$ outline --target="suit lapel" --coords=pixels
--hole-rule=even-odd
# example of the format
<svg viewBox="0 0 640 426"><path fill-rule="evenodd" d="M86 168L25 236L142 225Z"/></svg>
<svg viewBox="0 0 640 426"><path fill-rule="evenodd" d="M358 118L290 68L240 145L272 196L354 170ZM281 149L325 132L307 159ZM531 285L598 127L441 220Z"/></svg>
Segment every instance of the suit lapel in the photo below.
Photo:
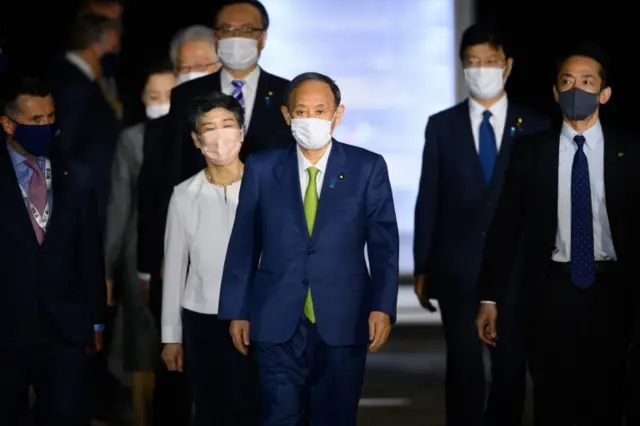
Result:
<svg viewBox="0 0 640 426"><path fill-rule="evenodd" d="M519 112L517 108L511 104L509 104L506 117L505 124L503 129L496 129L496 132L502 130L502 138L501 143L496 160L489 188L490 188L490 198L497 198L502 186L504 179L504 174L509 161L511 151L513 143L514 137L515 126ZM496 133L496 137L499 137L498 133Z"/></svg>
<svg viewBox="0 0 640 426"><path fill-rule="evenodd" d="M51 214L44 238L43 246L46 246L48 241L54 238L58 228L65 223L65 217L69 217L64 212L68 203L67 197L68 191L69 179L72 179L64 163L59 161L55 157L51 160L52 178L52 203Z"/></svg>
<svg viewBox="0 0 640 426"><path fill-rule="evenodd" d="M270 86L270 75L262 69L260 71L253 108L251 116L251 121L248 129L247 130L247 136L252 137L257 136L263 127L260 120L264 117L266 112L270 108L273 101L272 98L274 94Z"/></svg>
<svg viewBox="0 0 640 426"><path fill-rule="evenodd" d="M546 135L546 140L540 140L542 142L538 148L540 153L535 164L539 165L540 169L540 178L544 183L549 198L546 203L547 214L557 223L558 200L559 164L560 129L556 128L556 130L548 131ZM557 230L555 226L554 232Z"/></svg>
<svg viewBox="0 0 640 426"><path fill-rule="evenodd" d="M336 205L340 203L342 189L344 189L344 182L339 182L339 176L348 176L345 169L346 158L342 144L333 140L331 151L329 155L326 172L323 179L322 190L320 194L319 202L314 225L313 235L319 235L322 229L329 221L330 216Z"/></svg>
<svg viewBox="0 0 640 426"><path fill-rule="evenodd" d="M37 244L36 236L29 215L30 213L27 208L21 192L19 186L18 180L6 146L0 146L0 199L2 200L3 212L8 216L3 219L10 230L15 231L16 235L20 241L25 241L24 236L30 234L30 240L33 244Z"/></svg>
<svg viewBox="0 0 640 426"><path fill-rule="evenodd" d="M452 140L457 141L460 145L457 151L461 159L462 164L469 164L475 176L475 180L482 183L484 187L485 178L474 138L469 111L468 101L459 105L458 112L458 120L459 126L454 124L453 130L454 134Z"/></svg>
<svg viewBox="0 0 640 426"><path fill-rule="evenodd" d="M275 177L282 191L282 200L294 200L288 203L294 220L298 228L306 238L309 238L304 211L300 181L297 154L297 147L295 144L283 154L281 161L274 170Z"/></svg>

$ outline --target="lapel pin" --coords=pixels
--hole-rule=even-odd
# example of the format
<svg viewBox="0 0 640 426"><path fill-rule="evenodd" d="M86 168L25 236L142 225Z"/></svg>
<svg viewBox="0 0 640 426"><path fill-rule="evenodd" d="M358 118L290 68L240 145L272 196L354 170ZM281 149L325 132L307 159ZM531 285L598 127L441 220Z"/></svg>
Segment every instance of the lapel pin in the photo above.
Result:
<svg viewBox="0 0 640 426"><path fill-rule="evenodd" d="M267 95L265 98L265 104L268 106L270 106L271 100L272 95L273 97L273 92L268 90Z"/></svg>
<svg viewBox="0 0 640 426"><path fill-rule="evenodd" d="M340 180L344 180L344 176L343 174L339 174L338 179Z"/></svg>
<svg viewBox="0 0 640 426"><path fill-rule="evenodd" d="M510 130L510 136L514 136L516 132L516 128L515 127L511 127Z"/></svg>
<svg viewBox="0 0 640 426"><path fill-rule="evenodd" d="M623 157L624 155L624 153L623 152L619 152L618 155L618 157Z"/></svg>
<svg viewBox="0 0 640 426"><path fill-rule="evenodd" d="M334 188L335 186L336 181L334 177L330 182L329 184L329 188Z"/></svg>

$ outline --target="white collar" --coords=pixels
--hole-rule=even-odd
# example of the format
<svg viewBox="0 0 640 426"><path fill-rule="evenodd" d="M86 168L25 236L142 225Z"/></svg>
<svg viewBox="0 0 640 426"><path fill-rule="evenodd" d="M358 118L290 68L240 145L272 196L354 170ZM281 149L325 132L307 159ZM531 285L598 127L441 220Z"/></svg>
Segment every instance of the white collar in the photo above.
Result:
<svg viewBox="0 0 640 426"><path fill-rule="evenodd" d="M310 162L303 154L299 147L297 147L298 164L304 172L305 171L312 166L316 167L320 173L325 173L327 168L329 155L332 148L332 142L330 142L326 150L322 156L319 160L315 165Z"/></svg>
<svg viewBox="0 0 640 426"><path fill-rule="evenodd" d="M598 120L595 124L584 132L582 134L585 138L585 145L590 149L595 149L598 145L598 144L603 142L604 138L600 121ZM567 123L563 121L562 129L561 134L564 139L571 144L574 144L573 139L578 133L571 127Z"/></svg>
<svg viewBox="0 0 640 426"><path fill-rule="evenodd" d="M95 75L89 64L80 56L76 52L70 51L65 54L65 59L74 65L91 81L95 81L96 79Z"/></svg>
<svg viewBox="0 0 640 426"><path fill-rule="evenodd" d="M487 108L482 105L477 101L470 97L468 103L471 116L481 116L485 110L489 110L493 116L506 117L507 110L508 106L508 102L506 92L505 95L489 108Z"/></svg>
<svg viewBox="0 0 640 426"><path fill-rule="evenodd" d="M257 90L258 82L260 74L260 67L258 66L248 75L242 80L248 88L254 91ZM222 68L221 73L221 86L232 86L232 81L236 79L226 70L227 69Z"/></svg>

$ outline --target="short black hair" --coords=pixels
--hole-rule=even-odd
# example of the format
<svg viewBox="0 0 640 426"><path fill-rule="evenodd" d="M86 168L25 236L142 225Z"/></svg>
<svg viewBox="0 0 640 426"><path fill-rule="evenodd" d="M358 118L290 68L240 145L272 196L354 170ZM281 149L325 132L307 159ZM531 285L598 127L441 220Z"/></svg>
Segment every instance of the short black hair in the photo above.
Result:
<svg viewBox="0 0 640 426"><path fill-rule="evenodd" d="M565 50L556 60L556 83L561 69L565 62L570 58L578 56L590 58L598 63L600 67L598 73L602 82L601 89L607 88L608 81L609 59L602 45L595 42L581 42Z"/></svg>
<svg viewBox="0 0 640 426"><path fill-rule="evenodd" d="M81 13L76 18L72 26L70 41L70 50L81 50L86 48L95 43L102 41L106 32L110 29L121 30L119 21L113 20L98 14L92 13Z"/></svg>
<svg viewBox="0 0 640 426"><path fill-rule="evenodd" d="M460 60L464 62L464 57L466 50L470 47L483 44L488 44L495 49L498 50L502 49L507 59L512 57L511 51L503 35L493 28L485 25L477 24L473 24L465 30L461 38L459 53Z"/></svg>
<svg viewBox="0 0 640 426"><path fill-rule="evenodd" d="M10 76L4 81L4 85L0 99L0 103L2 107L2 114L11 118L20 113L20 106L17 99L22 96L47 97L51 95L51 89L48 83L40 78L21 76Z"/></svg>
<svg viewBox="0 0 640 426"><path fill-rule="evenodd" d="M167 59L163 59L163 60L153 63L146 69L144 76L146 82L152 75L161 74L169 74L167 73L173 74L175 71L172 63Z"/></svg>
<svg viewBox="0 0 640 426"><path fill-rule="evenodd" d="M303 83L309 81L320 81L328 85L333 94L335 107L336 109L341 103L341 91L335 82L329 77L320 73L314 72L307 72L297 76L288 84L285 95L284 103L288 108L290 105L291 97L296 88L298 87Z"/></svg>
<svg viewBox="0 0 640 426"><path fill-rule="evenodd" d="M218 8L215 14L214 19L214 23L217 27L217 20L219 14L225 7L238 4L247 4L252 6L256 8L261 16L262 26L262 30L264 31L268 30L270 23L269 15L264 5L260 1L256 0L225 0Z"/></svg>
<svg viewBox="0 0 640 426"><path fill-rule="evenodd" d="M196 97L190 102L189 109L189 117L192 129L194 132L198 133L198 123L200 118L205 114L216 108L223 108L233 113L241 129L244 127L244 110L240 103L233 96L227 95L221 92L214 92L206 96Z"/></svg>

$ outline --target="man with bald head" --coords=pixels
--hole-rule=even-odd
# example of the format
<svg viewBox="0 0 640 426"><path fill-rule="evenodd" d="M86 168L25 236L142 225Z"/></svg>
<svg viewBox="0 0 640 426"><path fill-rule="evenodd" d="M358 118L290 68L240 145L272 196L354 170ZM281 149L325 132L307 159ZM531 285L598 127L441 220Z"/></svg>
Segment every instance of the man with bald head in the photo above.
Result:
<svg viewBox="0 0 640 426"><path fill-rule="evenodd" d="M298 145L252 154L246 162L235 222L228 248L221 288L219 317L231 320L230 330L235 347L244 355L253 354L259 366L262 403L261 426L300 425L306 408L313 426L355 426L367 352L377 352L386 342L396 315L399 246L397 223L386 163L380 155L336 141L331 135L344 114L339 87L329 78L317 73L305 73L295 78L288 87L282 113ZM368 253L369 269L365 259L365 246Z"/></svg>

